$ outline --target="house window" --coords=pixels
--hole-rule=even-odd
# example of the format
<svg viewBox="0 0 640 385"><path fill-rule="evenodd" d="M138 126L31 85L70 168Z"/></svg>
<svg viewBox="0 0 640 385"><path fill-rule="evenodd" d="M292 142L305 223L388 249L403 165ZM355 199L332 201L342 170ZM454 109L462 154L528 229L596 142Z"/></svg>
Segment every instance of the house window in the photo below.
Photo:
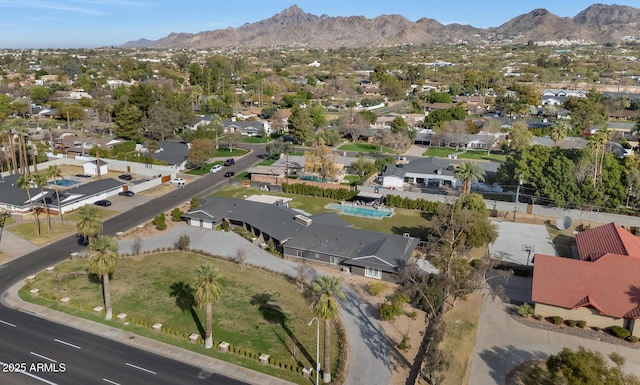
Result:
<svg viewBox="0 0 640 385"><path fill-rule="evenodd" d="M297 250L296 253L297 257L299 257L306 258L307 256L307 252L303 250Z"/></svg>
<svg viewBox="0 0 640 385"><path fill-rule="evenodd" d="M341 260L339 257L330 257L330 262L331 264L336 265L340 264Z"/></svg>
<svg viewBox="0 0 640 385"><path fill-rule="evenodd" d="M382 271L378 269L370 268L366 267L364 273L365 277L378 279L382 279Z"/></svg>

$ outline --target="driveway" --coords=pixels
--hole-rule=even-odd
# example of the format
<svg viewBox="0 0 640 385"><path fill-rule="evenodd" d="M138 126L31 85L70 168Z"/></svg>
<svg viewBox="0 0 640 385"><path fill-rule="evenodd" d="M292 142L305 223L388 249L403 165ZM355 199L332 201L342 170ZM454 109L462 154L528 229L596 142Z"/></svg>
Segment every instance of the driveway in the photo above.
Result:
<svg viewBox="0 0 640 385"><path fill-rule="evenodd" d="M484 299L477 335L473 359L471 367L470 385L505 385L505 374L527 360L546 360L551 354L555 354L566 347L576 350L580 345L591 351L598 351L605 355L616 352L626 358L625 372L640 375L640 350L590 339L529 327L517 321L510 316L510 312L516 312L517 305L506 304L498 299L493 299L487 294ZM531 294L531 278L512 276L507 287L507 292L512 302L519 303L526 301L530 302Z"/></svg>
<svg viewBox="0 0 640 385"><path fill-rule="evenodd" d="M341 302L341 318L346 331L349 348L349 368L345 384L356 385L387 384L391 383L391 368L390 355L385 337L379 324L369 310L368 304L345 286L343 290L347 299ZM310 281L319 274L316 270L309 266L278 258L251 244L247 240L232 232L225 232L195 227L184 224L157 235L142 239L142 250L152 250L160 248L175 247L180 236L188 235L190 239L190 249L195 250L201 250L219 255L234 260L238 248L246 251L246 263L289 275L294 277L298 276L299 269L305 269ZM120 254L132 253L135 240L118 240Z"/></svg>

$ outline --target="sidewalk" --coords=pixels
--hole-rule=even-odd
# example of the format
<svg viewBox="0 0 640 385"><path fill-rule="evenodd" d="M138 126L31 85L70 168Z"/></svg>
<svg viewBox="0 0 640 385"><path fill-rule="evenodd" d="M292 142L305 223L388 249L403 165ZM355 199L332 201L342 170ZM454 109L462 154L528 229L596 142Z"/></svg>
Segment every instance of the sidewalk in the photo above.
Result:
<svg viewBox="0 0 640 385"><path fill-rule="evenodd" d="M19 298L17 292L24 282L19 282L14 285L3 295L2 300L6 305L17 310L30 313L38 317L71 327L121 343L157 354L177 361L213 372L253 385L295 385L293 383L210 357L135 334L81 318L76 317L38 305L23 301Z"/></svg>

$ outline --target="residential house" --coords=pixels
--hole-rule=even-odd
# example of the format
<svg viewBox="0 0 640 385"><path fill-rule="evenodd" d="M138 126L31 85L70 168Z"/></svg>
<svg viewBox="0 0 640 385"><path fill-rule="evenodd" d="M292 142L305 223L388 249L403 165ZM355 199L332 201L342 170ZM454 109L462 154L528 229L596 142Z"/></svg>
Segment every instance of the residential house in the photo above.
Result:
<svg viewBox="0 0 640 385"><path fill-rule="evenodd" d="M577 259L565 258L539 254L534 255L534 263L532 300L535 304L535 313L545 316L559 316L565 319L578 320L585 320L589 326L605 327L616 326L624 327L636 336L640 336L640 290L640 239L613 222L599 227L579 233L576 237L577 251Z"/></svg>
<svg viewBox="0 0 640 385"><path fill-rule="evenodd" d="M588 91L579 90L557 89L546 89L542 91L541 98L541 104L559 105L563 104L567 99L571 97L582 98L586 97Z"/></svg>
<svg viewBox="0 0 640 385"><path fill-rule="evenodd" d="M108 172L108 164L105 160L100 160L98 166L98 160L94 160L92 161L88 161L83 164L83 168L84 174L93 176L98 175L106 175Z"/></svg>
<svg viewBox="0 0 640 385"><path fill-rule="evenodd" d="M18 174L14 174L0 177L0 210L6 212L23 215L29 213L31 210L31 202L28 200L30 195L32 202L41 201L42 198L40 189L34 185L29 189L29 193L25 190L18 187L17 179L21 176ZM55 195L55 191L51 190L43 187L45 199L51 198L51 194Z"/></svg>
<svg viewBox="0 0 640 385"><path fill-rule="evenodd" d="M269 123L267 121L259 120L237 120L234 116L233 118L225 120L221 122L225 132L229 132L240 133L241 135L255 137L253 136L258 136L269 135L270 133Z"/></svg>
<svg viewBox="0 0 640 385"><path fill-rule="evenodd" d="M182 215L190 225L212 229L224 221L236 226L240 226L253 233L260 242L267 243L271 241L276 248L282 252L285 258L302 258L317 262L339 266L345 271L387 281L395 281L396 275L414 253L419 241L415 238L354 229L336 213L327 213L311 215L291 209L279 201L274 204L270 204L251 201L216 197L206 201L198 209Z"/></svg>

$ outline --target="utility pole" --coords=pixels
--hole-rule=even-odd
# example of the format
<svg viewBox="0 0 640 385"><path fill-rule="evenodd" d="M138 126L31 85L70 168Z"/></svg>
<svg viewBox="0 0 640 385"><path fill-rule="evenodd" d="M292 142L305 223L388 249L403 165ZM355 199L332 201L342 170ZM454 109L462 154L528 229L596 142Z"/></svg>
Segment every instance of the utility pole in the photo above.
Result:
<svg viewBox="0 0 640 385"><path fill-rule="evenodd" d="M517 221L516 220L516 215L518 210L519 196L520 192L520 188L523 183L523 181L521 175L517 178L519 179L516 192L514 210L514 217L513 222Z"/></svg>

